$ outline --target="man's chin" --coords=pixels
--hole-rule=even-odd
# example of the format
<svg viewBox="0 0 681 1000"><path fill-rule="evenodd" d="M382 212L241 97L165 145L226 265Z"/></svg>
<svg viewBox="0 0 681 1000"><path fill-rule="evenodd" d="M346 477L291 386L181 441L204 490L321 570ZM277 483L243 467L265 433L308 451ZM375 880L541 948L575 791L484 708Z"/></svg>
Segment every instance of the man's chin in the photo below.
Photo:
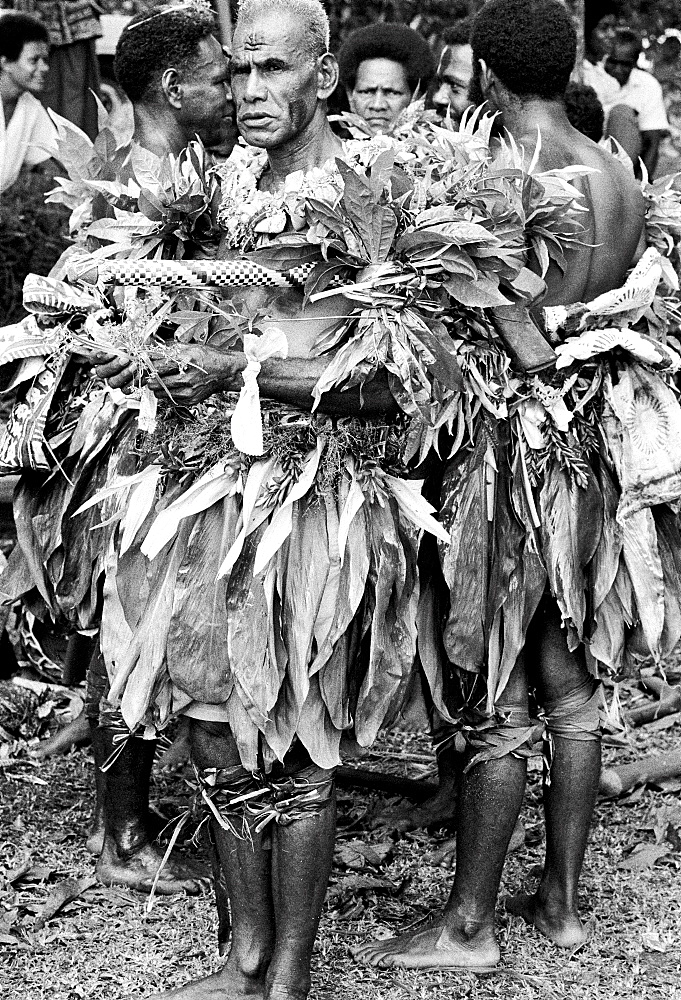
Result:
<svg viewBox="0 0 681 1000"><path fill-rule="evenodd" d="M257 146L263 146L268 145L278 138L280 130L277 126L276 122L268 118L248 120L238 120L238 128L240 133L247 143Z"/></svg>

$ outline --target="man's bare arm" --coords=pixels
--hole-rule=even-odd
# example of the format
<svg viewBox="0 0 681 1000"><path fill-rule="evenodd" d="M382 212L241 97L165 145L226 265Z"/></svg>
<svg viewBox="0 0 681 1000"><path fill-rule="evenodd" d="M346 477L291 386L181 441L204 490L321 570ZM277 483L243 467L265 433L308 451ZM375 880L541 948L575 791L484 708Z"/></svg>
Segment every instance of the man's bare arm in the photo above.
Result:
<svg viewBox="0 0 681 1000"><path fill-rule="evenodd" d="M148 382L159 399L171 397L176 405L191 406L220 391L238 391L242 385L241 373L248 362L242 352L229 352L202 345L186 345L181 350L186 367L181 372L170 360L158 363L158 375ZM328 358L302 358L272 359L263 362L258 379L261 396L308 409L312 408L314 387L328 365ZM322 412L345 415L361 414L368 417L396 412L396 405L389 388L386 374L382 372L363 387L361 401L358 387L345 391L335 390L325 393L318 407ZM116 356L101 354L95 368L96 374L115 388L125 389L131 385L135 372L132 364Z"/></svg>
<svg viewBox="0 0 681 1000"><path fill-rule="evenodd" d="M641 158L646 167L650 178L653 178L657 167L661 142L664 137L667 133L661 130L647 130L641 132Z"/></svg>

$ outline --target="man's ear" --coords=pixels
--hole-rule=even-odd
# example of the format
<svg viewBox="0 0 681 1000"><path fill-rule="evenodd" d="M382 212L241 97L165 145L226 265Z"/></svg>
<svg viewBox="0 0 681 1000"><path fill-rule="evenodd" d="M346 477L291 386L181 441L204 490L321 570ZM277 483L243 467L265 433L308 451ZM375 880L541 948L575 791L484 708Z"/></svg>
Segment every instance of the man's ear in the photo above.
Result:
<svg viewBox="0 0 681 1000"><path fill-rule="evenodd" d="M356 114L358 113L355 106L354 97L354 92L346 88L346 94L349 106L351 113Z"/></svg>
<svg viewBox="0 0 681 1000"><path fill-rule="evenodd" d="M494 87L497 80L496 76L493 71L489 68L484 59L480 58L478 61L480 70L480 85L485 98L488 98L490 92Z"/></svg>
<svg viewBox="0 0 681 1000"><path fill-rule="evenodd" d="M317 92L319 100L327 100L337 87L339 79L339 70L337 61L335 56L328 52L317 60Z"/></svg>
<svg viewBox="0 0 681 1000"><path fill-rule="evenodd" d="M174 108L181 109L182 105L182 86L180 74L175 68L169 68L164 71L161 80L161 88L169 104Z"/></svg>

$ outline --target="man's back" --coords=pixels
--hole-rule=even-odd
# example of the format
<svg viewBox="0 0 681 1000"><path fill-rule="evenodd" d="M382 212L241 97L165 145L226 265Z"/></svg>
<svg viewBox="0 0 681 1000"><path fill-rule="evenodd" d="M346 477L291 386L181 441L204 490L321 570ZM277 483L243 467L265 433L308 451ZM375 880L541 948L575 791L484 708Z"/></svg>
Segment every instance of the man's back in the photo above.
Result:
<svg viewBox="0 0 681 1000"><path fill-rule="evenodd" d="M609 153L565 122L550 120L542 121L539 169L544 170L579 165L593 168L595 172L576 180L573 185L581 191L586 209L581 221L584 227L579 246L567 253L567 266L564 274L552 266L547 277L548 293L542 305L567 304L578 301L588 301L606 291L620 286L634 261L643 229L644 207L642 195L632 175ZM524 147L527 157L531 156L537 141L537 126L521 135L514 133L514 138Z"/></svg>

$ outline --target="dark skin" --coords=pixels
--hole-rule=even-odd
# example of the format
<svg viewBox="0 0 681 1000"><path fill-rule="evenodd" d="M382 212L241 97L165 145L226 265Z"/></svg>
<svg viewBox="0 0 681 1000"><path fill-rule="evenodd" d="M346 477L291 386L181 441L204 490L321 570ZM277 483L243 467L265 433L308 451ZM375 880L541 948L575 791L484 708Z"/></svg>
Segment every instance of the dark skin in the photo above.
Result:
<svg viewBox="0 0 681 1000"><path fill-rule="evenodd" d="M213 834L229 893L233 927L230 956L220 972L164 995L184 1000L239 1000L251 996L267 1000L303 1000L309 994L311 957L331 866L335 829L334 796L317 814L285 826L274 826L270 851L256 834L252 842L240 840L213 822ZM283 183L290 172L321 166L340 149L327 121L326 102L337 83L337 64L331 55L313 55L305 45L305 23L297 16L279 8L238 22L233 41L232 86L240 130L248 142L268 150L268 168L260 183L271 191ZM330 360L311 357L313 346L320 333L351 308L339 295L302 311L302 292L288 291L266 299L272 322L285 330L289 347L289 358L265 362L259 377L260 395L310 409L312 389ZM226 352L204 344L183 347L184 358L196 365L181 373L172 365L161 367L160 378L150 382L155 393L166 398L166 388L178 404L192 405L219 391L240 388L246 359L242 352ZM220 767L240 763L235 741L226 723L197 722L193 727L192 754L198 767ZM369 388L362 408L357 392L329 393L324 408L333 412L378 414L394 407L385 382L377 379ZM128 387L132 376L132 367L108 356L96 369L113 386ZM246 314L262 305L262 294L255 288L248 293L229 291L231 299L238 294ZM311 780L332 779L332 772L314 769Z"/></svg>
<svg viewBox="0 0 681 1000"><path fill-rule="evenodd" d="M305 58L299 31L284 24L275 46L264 43L262 33L255 32L233 44L232 85L240 131L248 142L267 149L269 165L260 185L271 191L282 185L290 172L320 165L340 151L340 143L326 122L326 100L337 84L337 67L332 56L322 56L315 65ZM289 358L264 361L259 377L260 395L309 409L313 402L311 392L330 360L311 357L316 337L334 321L330 317L347 314L351 306L339 294L302 313L303 292L290 291L271 298L268 304L274 325L282 325L289 343ZM176 345L188 367L182 373L175 363L159 363L158 377L148 383L159 399L171 398L178 405L195 405L217 392L240 389L247 360L243 352L223 351L210 345ZM384 413L394 406L385 378L377 378L364 389L362 402L357 391L326 393L321 408L326 412L345 414L360 412L367 416ZM102 354L96 357L96 374L124 392L132 384L136 369L124 357Z"/></svg>
<svg viewBox="0 0 681 1000"><path fill-rule="evenodd" d="M526 778L526 760L510 755L474 766L462 779L457 814L456 873L446 909L425 927L389 940L362 945L355 954L359 960L381 967L432 968L492 967L501 957L494 933L494 914L503 865L522 802ZM553 304L587 301L604 290L620 285L635 256L642 232L643 205L634 181L618 163L570 126L561 103L514 96L483 63L476 83L484 99L503 116L503 124L530 157L537 144L537 128L541 133L540 170L583 163L599 170L580 183L589 212L588 243L568 253L566 274L549 271L547 301ZM516 896L507 902L507 909L536 927L559 947L573 948L586 941L586 932L579 915L577 891L600 774L600 739L580 741L556 736L550 783L544 789L547 848L543 874L536 894ZM532 623L524 656L516 666L498 703L502 708L527 706L528 676L536 683L542 705L550 704L580 687L589 676L581 650L569 653L556 604L551 600Z"/></svg>
<svg viewBox="0 0 681 1000"><path fill-rule="evenodd" d="M111 731L92 722L93 750L96 764L97 802L87 845L91 853L98 855L97 875L104 884L123 884L143 892L149 891L164 854L150 841L148 809L149 785L156 742L131 739L124 752L105 772L100 771L114 750ZM152 95L147 101L134 104L135 141L160 156L177 155L198 132L206 142L227 142L231 148L236 138L232 100L228 82L228 62L220 43L209 35L198 43L195 61L182 70L170 66L164 70ZM203 871L189 862L176 857L169 860L157 885L159 893L200 892Z"/></svg>

